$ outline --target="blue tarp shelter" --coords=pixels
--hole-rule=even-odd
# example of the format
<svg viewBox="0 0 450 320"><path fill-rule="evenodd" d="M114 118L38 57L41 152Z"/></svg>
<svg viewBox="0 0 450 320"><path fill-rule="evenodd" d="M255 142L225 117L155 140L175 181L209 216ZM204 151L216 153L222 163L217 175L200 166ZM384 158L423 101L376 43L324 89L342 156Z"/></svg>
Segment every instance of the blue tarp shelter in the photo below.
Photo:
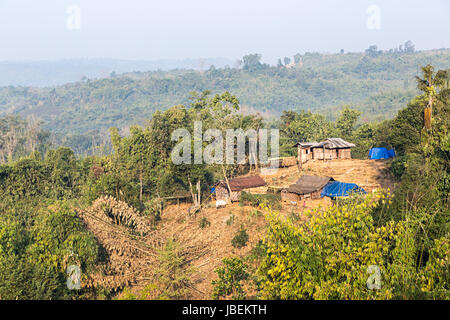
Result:
<svg viewBox="0 0 450 320"><path fill-rule="evenodd" d="M330 197L336 197L349 196L349 194L353 192L357 192L365 194L367 193L364 189L353 183L346 183L337 181L333 181L333 182L328 183L323 189L321 193L321 197L327 196Z"/></svg>
<svg viewBox="0 0 450 320"><path fill-rule="evenodd" d="M393 149L387 150L389 149L383 147L381 148L371 148L369 152L369 159L386 159L395 157L395 152Z"/></svg>
<svg viewBox="0 0 450 320"><path fill-rule="evenodd" d="M390 149L389 151L388 149L388 153L389 157L394 158L395 157L395 153L394 149Z"/></svg>

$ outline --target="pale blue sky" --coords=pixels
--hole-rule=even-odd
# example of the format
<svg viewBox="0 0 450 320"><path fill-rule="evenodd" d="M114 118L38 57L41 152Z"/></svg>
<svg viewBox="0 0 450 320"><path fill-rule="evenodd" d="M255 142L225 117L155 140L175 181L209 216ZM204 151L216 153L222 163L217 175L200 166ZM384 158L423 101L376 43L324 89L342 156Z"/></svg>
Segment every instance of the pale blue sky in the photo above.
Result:
<svg viewBox="0 0 450 320"><path fill-rule="evenodd" d="M308 51L337 52L342 48L346 51L361 51L375 43L382 49L392 48L412 39L417 49L450 48L450 0L313 0L308 1L280 0L267 1L239 0L154 0L0 0L0 60L41 60L83 58L153 59L175 59L209 57L222 57L237 59L248 53L261 53L265 61L272 63L278 58ZM81 10L81 30L69 30L66 26L68 16L66 12L68 5L77 5ZM368 17L366 10L371 4L380 7L380 30L369 30L366 25Z"/></svg>

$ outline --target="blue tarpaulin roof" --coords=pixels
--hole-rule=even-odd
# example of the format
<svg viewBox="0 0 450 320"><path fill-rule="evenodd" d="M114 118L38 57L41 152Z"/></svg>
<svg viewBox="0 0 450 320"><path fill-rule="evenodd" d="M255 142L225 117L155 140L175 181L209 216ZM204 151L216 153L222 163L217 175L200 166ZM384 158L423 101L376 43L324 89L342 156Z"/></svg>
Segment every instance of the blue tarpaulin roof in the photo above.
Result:
<svg viewBox="0 0 450 320"><path fill-rule="evenodd" d="M395 157L395 151L392 149L389 150L383 147L381 148L374 148L370 149L369 154L369 159L386 159Z"/></svg>
<svg viewBox="0 0 450 320"><path fill-rule="evenodd" d="M353 183L346 183L337 181L333 181L333 182L328 183L323 189L321 193L321 197L327 196L330 197L334 197L349 196L349 194L353 192L357 192L366 194L367 193L364 189Z"/></svg>
<svg viewBox="0 0 450 320"><path fill-rule="evenodd" d="M391 158L395 157L395 153L394 149L390 149L389 151L388 149L388 154Z"/></svg>

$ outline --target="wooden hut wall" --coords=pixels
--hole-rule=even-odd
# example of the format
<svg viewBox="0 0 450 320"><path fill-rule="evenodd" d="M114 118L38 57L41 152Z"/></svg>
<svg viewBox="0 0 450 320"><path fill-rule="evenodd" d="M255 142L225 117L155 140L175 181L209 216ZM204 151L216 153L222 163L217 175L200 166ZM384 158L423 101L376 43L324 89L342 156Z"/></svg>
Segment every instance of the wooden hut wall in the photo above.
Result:
<svg viewBox="0 0 450 320"><path fill-rule="evenodd" d="M325 149L325 158L327 159L334 160L332 159L337 159L338 157L338 153L337 149Z"/></svg>
<svg viewBox="0 0 450 320"><path fill-rule="evenodd" d="M311 199L320 199L320 195L322 191L323 188L319 190L311 193L310 195Z"/></svg>
<svg viewBox="0 0 450 320"><path fill-rule="evenodd" d="M329 149L317 148L313 148L313 159L317 159L322 160L324 159L324 149L325 151L325 158L326 160L330 160L337 159L338 157L338 153L337 149Z"/></svg>
<svg viewBox="0 0 450 320"><path fill-rule="evenodd" d="M320 199L323 188L319 190L311 193L299 195L298 194L286 191L282 191L281 193L281 197L282 201L296 201L305 200L303 199L311 200Z"/></svg>
<svg viewBox="0 0 450 320"><path fill-rule="evenodd" d="M302 148L301 155L302 162L304 163L313 158L312 155L313 155L312 150L311 148Z"/></svg>
<svg viewBox="0 0 450 320"><path fill-rule="evenodd" d="M349 148L345 148L347 149L338 149L338 158L341 159L351 159L351 149Z"/></svg>
<svg viewBox="0 0 450 320"><path fill-rule="evenodd" d="M231 200L232 202L236 202L240 201L241 195L241 191L232 191L231 194Z"/></svg>
<svg viewBox="0 0 450 320"><path fill-rule="evenodd" d="M300 199L299 195L285 191L281 192L281 197L282 201L299 201Z"/></svg>
<svg viewBox="0 0 450 320"><path fill-rule="evenodd" d="M229 197L229 192L227 188L219 185L215 189L216 196L216 200L222 200L227 201Z"/></svg>

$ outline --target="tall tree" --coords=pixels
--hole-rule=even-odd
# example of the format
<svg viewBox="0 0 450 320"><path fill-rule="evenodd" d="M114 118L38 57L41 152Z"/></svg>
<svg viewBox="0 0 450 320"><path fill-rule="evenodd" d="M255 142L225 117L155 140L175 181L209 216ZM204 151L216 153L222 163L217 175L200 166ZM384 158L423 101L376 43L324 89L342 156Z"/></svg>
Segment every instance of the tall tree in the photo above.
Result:
<svg viewBox="0 0 450 320"><path fill-rule="evenodd" d="M432 123L433 104L434 104L437 92L436 88L443 85L448 82L448 70L439 70L438 72L434 72L434 68L429 64L426 66L421 68L423 74L423 78L416 76L417 83L418 85L418 89L422 90L426 94L428 101L428 103L424 110L424 126L427 130L431 129Z"/></svg>
<svg viewBox="0 0 450 320"><path fill-rule="evenodd" d="M352 136L354 128L359 116L361 115L360 111L352 109L348 106L344 106L341 112L339 117L336 121L336 128L338 132L344 139L348 139Z"/></svg>
<svg viewBox="0 0 450 320"><path fill-rule="evenodd" d="M260 54L248 54L243 57L243 69L250 72L256 71L260 70L263 66L263 64L261 62L262 55Z"/></svg>

